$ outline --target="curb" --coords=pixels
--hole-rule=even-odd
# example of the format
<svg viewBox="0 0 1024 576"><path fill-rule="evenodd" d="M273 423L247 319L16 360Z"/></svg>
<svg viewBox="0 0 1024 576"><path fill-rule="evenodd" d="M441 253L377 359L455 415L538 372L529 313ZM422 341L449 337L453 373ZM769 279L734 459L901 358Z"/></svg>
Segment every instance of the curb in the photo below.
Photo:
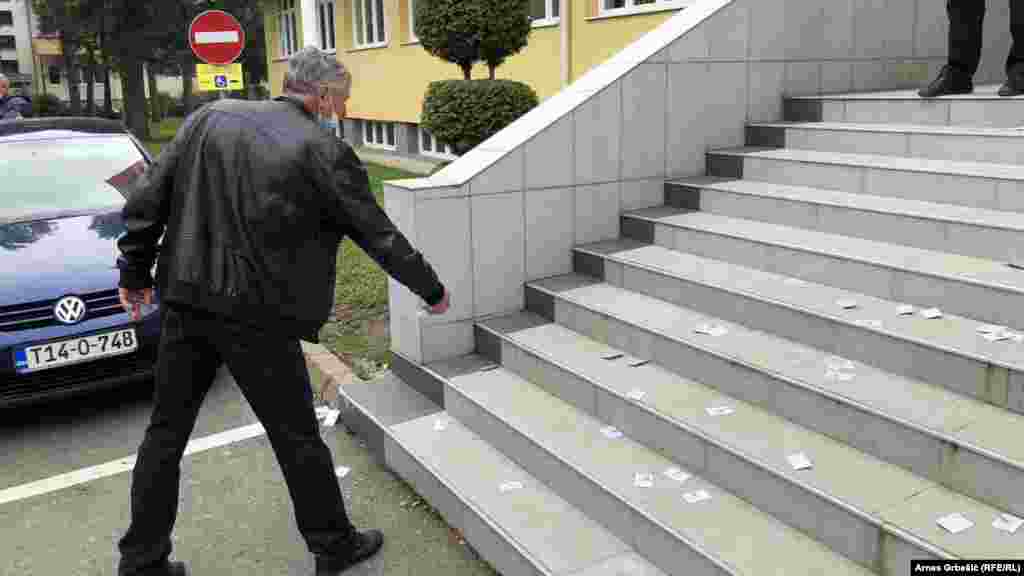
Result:
<svg viewBox="0 0 1024 576"><path fill-rule="evenodd" d="M319 403L325 403L334 408L338 408L338 388L352 383L356 378L352 369L321 344L300 341L309 373L315 399L319 399Z"/></svg>

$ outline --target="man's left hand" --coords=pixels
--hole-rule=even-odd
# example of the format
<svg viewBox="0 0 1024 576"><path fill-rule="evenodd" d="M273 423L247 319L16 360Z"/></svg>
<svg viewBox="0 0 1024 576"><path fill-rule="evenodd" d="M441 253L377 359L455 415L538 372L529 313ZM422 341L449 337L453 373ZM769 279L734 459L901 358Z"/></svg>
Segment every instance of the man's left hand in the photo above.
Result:
<svg viewBox="0 0 1024 576"><path fill-rule="evenodd" d="M124 288L119 288L119 294L120 302L125 311L130 313L133 321L137 321L141 319L141 304L145 304L149 305L153 303L153 288L147 288L139 290L131 290Z"/></svg>

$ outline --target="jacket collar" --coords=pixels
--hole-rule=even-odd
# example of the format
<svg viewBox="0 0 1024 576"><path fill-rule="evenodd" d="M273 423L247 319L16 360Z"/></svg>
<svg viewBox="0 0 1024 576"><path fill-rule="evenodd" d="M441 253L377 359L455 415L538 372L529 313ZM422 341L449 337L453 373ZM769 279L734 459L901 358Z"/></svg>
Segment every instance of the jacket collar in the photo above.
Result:
<svg viewBox="0 0 1024 576"><path fill-rule="evenodd" d="M306 109L302 100L296 97L288 95L282 95L274 98L274 101L280 101L290 103L300 110L304 115L311 119L315 119L313 114Z"/></svg>

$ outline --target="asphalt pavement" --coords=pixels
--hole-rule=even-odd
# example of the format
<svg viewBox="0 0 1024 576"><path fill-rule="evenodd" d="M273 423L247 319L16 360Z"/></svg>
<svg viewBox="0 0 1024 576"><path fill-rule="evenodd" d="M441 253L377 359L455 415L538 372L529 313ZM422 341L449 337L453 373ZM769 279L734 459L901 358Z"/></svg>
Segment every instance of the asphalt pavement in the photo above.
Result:
<svg viewBox="0 0 1024 576"><path fill-rule="evenodd" d="M0 411L0 574L6 576L115 575L117 541L127 527L129 514L130 463L142 439L151 409L151 386L130 385L117 391L27 408ZM193 575L312 575L313 561L297 530L288 492L268 441L253 424L258 422L228 372L222 371L205 401L182 467L181 495L172 558L187 561ZM379 466L357 440L339 427L321 429L337 465L352 468L340 481L350 514L358 527L380 527L386 534L385 548L376 558L346 573L353 575L486 575L495 574L401 480Z"/></svg>

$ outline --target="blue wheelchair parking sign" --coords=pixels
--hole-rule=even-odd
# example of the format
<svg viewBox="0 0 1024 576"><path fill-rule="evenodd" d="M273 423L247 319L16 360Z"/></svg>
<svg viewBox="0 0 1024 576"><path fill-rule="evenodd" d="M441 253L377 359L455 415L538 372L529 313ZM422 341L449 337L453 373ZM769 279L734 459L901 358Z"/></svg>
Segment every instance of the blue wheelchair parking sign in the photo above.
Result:
<svg viewBox="0 0 1024 576"><path fill-rule="evenodd" d="M228 88L228 80L227 76L223 75L218 75L213 78L216 88Z"/></svg>

